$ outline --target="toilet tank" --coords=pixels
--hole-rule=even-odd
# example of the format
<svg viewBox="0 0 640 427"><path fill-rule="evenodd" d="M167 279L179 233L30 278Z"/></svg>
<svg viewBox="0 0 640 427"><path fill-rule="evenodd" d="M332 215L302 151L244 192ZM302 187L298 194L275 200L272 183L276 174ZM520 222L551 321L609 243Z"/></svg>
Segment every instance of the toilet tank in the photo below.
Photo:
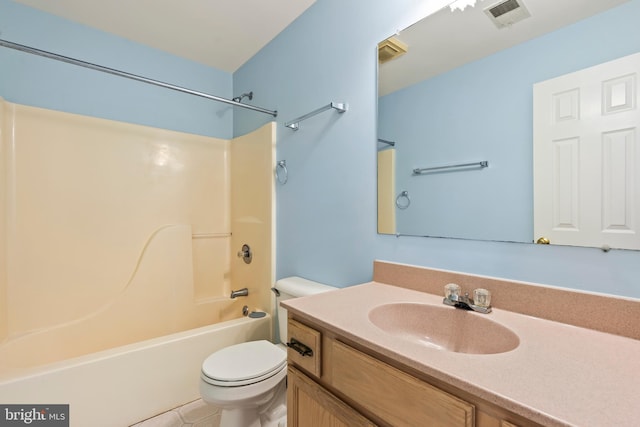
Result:
<svg viewBox="0 0 640 427"><path fill-rule="evenodd" d="M277 280L275 286L280 295L276 300L277 304L278 329L280 342L286 343L287 337L287 310L280 306L280 301L295 298L312 295L338 289L338 288L316 282L295 276Z"/></svg>

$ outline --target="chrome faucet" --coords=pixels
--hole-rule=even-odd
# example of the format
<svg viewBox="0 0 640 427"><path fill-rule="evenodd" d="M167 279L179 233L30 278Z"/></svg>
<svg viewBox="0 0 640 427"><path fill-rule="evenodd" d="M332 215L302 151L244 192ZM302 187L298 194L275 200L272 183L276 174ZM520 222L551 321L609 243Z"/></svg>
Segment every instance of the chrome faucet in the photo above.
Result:
<svg viewBox="0 0 640 427"><path fill-rule="evenodd" d="M446 305L452 306L456 308L473 311L486 314L491 312L491 308L490 304L480 304L469 297L469 293L468 292L463 295L459 295L460 291L460 286L453 284L445 285L445 296L442 302ZM488 291L481 289L485 294L484 298L487 298Z"/></svg>
<svg viewBox="0 0 640 427"><path fill-rule="evenodd" d="M248 288L244 288L234 291L232 289L231 293L230 298L233 299L240 296L248 296Z"/></svg>

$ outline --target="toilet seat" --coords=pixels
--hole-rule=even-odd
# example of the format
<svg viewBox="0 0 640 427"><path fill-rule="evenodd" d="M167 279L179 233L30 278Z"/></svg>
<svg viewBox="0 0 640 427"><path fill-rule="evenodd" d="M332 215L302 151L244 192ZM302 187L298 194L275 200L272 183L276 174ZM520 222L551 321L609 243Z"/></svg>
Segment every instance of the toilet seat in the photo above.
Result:
<svg viewBox="0 0 640 427"><path fill-rule="evenodd" d="M275 375L286 368L286 352L270 342L265 340L261 340L238 344L224 348L212 354L202 364L202 379L209 384L224 387L233 387L247 385L262 381Z"/></svg>

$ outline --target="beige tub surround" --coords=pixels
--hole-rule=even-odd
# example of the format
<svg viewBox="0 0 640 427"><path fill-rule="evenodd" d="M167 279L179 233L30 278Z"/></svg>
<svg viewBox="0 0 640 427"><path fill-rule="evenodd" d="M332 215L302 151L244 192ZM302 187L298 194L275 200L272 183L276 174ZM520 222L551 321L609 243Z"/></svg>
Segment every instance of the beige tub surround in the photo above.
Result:
<svg viewBox="0 0 640 427"><path fill-rule="evenodd" d="M274 278L274 197L272 172L275 164L275 123L269 123L255 131L231 141L9 103L0 99L0 379L45 364L241 317L243 305L271 312L272 303L269 290ZM256 255L250 266L234 257L243 243L251 244ZM229 299L231 288L250 288L248 297Z"/></svg>
<svg viewBox="0 0 640 427"><path fill-rule="evenodd" d="M378 233L389 234L396 234L396 186L395 182L396 168L396 152L393 148L377 152L377 181L378 195L377 199L378 203L377 207L378 211ZM408 195L406 199L401 200L405 204L398 204L405 208L408 201Z"/></svg>
<svg viewBox="0 0 640 427"><path fill-rule="evenodd" d="M493 287L490 278L477 285L467 276L461 287L471 293L474 286L490 289L495 302L493 311L488 314L470 312L443 305L442 294L432 294L376 281L323 294L282 302L294 318L326 332L341 341L399 369L440 387L456 395L473 396L475 400L503 409L525 420L547 426L633 426L640 420L640 407L637 403L640 389L640 340L598 331L503 309L500 287ZM468 321L460 333L472 333L482 349L482 339L494 344L505 329L517 337L517 346L511 349L507 346L489 354L479 354L435 348L421 341L417 334L402 333L402 323L407 322L407 329L420 327L420 314L425 312L423 323L428 324L432 320L429 313L450 310L451 319ZM445 283L435 283L429 269L406 267L411 269L406 277L411 277L407 287L416 287L419 276L440 292ZM451 327L445 314L433 327L445 330ZM624 305L636 307L640 302L624 300ZM542 305L546 302L544 292L537 302ZM490 327L482 327L481 322L491 322ZM401 270L407 266L393 265L394 269ZM512 283L515 293L520 284ZM417 310L418 316L410 314L410 310Z"/></svg>
<svg viewBox="0 0 640 427"><path fill-rule="evenodd" d="M7 299L6 295L7 291L7 265L6 244L0 243L0 341L4 339L8 333L7 314ZM9 152L6 141L9 141L9 132L5 122L6 113L5 112L6 107L4 102L0 102L0 170L5 169L8 163L8 157ZM7 174L0 172L0 206L5 206L7 195ZM4 209L0 209L0 242L4 241L6 234L7 213Z"/></svg>
<svg viewBox="0 0 640 427"><path fill-rule="evenodd" d="M247 304L251 310L257 309L270 312L274 304L271 299L273 294L270 290L275 280L275 182L273 173L275 166L276 128L272 122L249 134L235 138L230 145L231 169L232 173L230 209L231 213L231 227L233 231L230 242L231 246L231 281L234 290L248 287L249 293L248 297L238 297L235 306ZM249 246L253 255L250 264L245 263L242 257L236 256L245 243Z"/></svg>

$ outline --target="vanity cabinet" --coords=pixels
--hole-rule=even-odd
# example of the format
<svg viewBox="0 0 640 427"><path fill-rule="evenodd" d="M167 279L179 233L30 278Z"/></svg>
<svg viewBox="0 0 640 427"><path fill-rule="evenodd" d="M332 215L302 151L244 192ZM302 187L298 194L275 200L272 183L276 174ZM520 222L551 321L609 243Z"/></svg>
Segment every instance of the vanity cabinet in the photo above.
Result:
<svg viewBox="0 0 640 427"><path fill-rule="evenodd" d="M288 426L309 427L376 427L373 423L346 404L293 367L288 366L288 377L287 401L288 409Z"/></svg>
<svg viewBox="0 0 640 427"><path fill-rule="evenodd" d="M290 316L288 332L289 338L304 344L313 352L304 356L293 348L288 349L288 427L378 426L499 427L520 427L537 425L457 390L445 390L427 379L410 374L404 367L387 361L337 335L323 329L307 320L305 324Z"/></svg>
<svg viewBox="0 0 640 427"><path fill-rule="evenodd" d="M449 426L472 427L474 422L474 409L472 405L372 357L338 341L332 341L332 378L331 385L339 392L391 425L396 426L404 425L411 426Z"/></svg>

